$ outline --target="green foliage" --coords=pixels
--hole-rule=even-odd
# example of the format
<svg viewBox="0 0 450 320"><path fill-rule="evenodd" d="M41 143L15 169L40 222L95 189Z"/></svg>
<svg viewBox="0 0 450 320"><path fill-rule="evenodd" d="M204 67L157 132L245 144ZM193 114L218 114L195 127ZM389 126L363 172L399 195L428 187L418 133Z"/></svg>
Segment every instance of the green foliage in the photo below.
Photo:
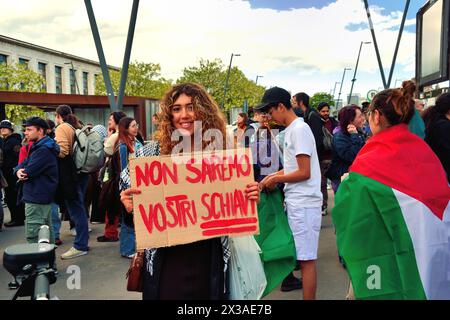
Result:
<svg viewBox="0 0 450 320"><path fill-rule="evenodd" d="M327 102L330 106L334 106L335 103L334 102L333 96L327 93L323 92L318 92L320 93L315 93L310 99L310 106L316 108L320 102Z"/></svg>
<svg viewBox="0 0 450 320"><path fill-rule="evenodd" d="M45 79L37 73L28 69L26 65L17 64L7 65L3 63L0 66L0 90L22 92L45 92L44 86L45 84ZM21 121L31 116L44 116L44 112L36 107L20 105L6 105L6 118L16 124L21 123Z"/></svg>
<svg viewBox="0 0 450 320"><path fill-rule="evenodd" d="M172 81L161 77L161 69L159 64L139 62L135 61L129 65L127 81L125 89L125 96L137 96L161 99L163 95L172 85ZM118 94L120 83L120 72L112 70L110 70L110 76L113 89L115 94ZM107 95L106 87L102 76L98 76L96 80L96 85L95 92L99 95Z"/></svg>
<svg viewBox="0 0 450 320"><path fill-rule="evenodd" d="M228 69L224 65L220 59L210 60L201 59L198 66L192 66L184 69L182 77L177 80L177 83L188 82L194 82L202 85L221 107L224 100L225 86ZM253 106L259 102L264 93L265 88L256 84L254 81L248 79L240 69L234 66L230 72L228 88L224 105L225 110L235 107L242 107L247 99L249 106Z"/></svg>

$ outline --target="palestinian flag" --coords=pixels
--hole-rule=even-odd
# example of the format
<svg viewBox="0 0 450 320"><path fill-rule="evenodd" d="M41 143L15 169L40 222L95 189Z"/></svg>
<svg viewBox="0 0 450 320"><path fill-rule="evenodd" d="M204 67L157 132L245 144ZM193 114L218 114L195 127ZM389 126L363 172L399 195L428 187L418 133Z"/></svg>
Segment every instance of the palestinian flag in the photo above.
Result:
<svg viewBox="0 0 450 320"><path fill-rule="evenodd" d="M282 191L277 188L273 191L268 193L264 192L260 193L260 201L258 205L258 217L260 234L254 236L262 251L261 257L267 282L266 288L263 294L263 297L267 295L281 283L286 276L294 270L296 263L296 257L295 244L286 214L284 211Z"/></svg>
<svg viewBox="0 0 450 320"><path fill-rule="evenodd" d="M372 137L361 150L350 169L349 175L341 184L335 198L336 203L332 215L336 229L338 250L346 265L353 287L356 299L450 299L450 189L445 172L439 160L425 142L415 135L410 133L406 125L396 125Z"/></svg>

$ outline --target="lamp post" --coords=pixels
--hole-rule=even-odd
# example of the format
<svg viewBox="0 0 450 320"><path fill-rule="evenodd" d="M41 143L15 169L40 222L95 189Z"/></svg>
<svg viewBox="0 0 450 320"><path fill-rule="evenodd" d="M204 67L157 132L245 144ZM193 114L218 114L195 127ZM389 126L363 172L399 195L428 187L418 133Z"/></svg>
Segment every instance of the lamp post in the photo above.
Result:
<svg viewBox="0 0 450 320"><path fill-rule="evenodd" d="M256 82L255 80L257 86L258 83L258 79L260 78L263 78L263 76L257 75L256 78Z"/></svg>
<svg viewBox="0 0 450 320"><path fill-rule="evenodd" d="M339 83L340 85L340 82L335 82L334 88L333 91L333 95L332 93L333 97L333 101L335 97L336 88Z"/></svg>
<svg viewBox="0 0 450 320"><path fill-rule="evenodd" d="M231 55L230 62L227 74L225 86L224 91L224 95L222 105L222 109L224 109L226 98L227 93L228 89L228 86L230 74L232 63L233 57L235 56L237 57L241 55L239 54L234 54L232 53Z"/></svg>
<svg viewBox="0 0 450 320"><path fill-rule="evenodd" d="M80 91L78 86L78 82L77 80L75 71L74 66L72 61L68 62L63 63L66 65L70 64L72 69L71 69L73 73L76 87L76 89L78 93L78 95L80 95Z"/></svg>
<svg viewBox="0 0 450 320"><path fill-rule="evenodd" d="M343 75L340 87L340 89L337 101L337 102L339 106L340 97L342 92L342 88L345 76L347 70L351 70L351 68L344 68Z"/></svg>
<svg viewBox="0 0 450 320"><path fill-rule="evenodd" d="M369 44L372 42L365 42L361 41L361 42L358 55L356 64L353 77L352 82L350 93L348 99L348 104L350 104L350 102L353 91L354 84L356 80L356 76L359 63L361 52L363 44Z"/></svg>

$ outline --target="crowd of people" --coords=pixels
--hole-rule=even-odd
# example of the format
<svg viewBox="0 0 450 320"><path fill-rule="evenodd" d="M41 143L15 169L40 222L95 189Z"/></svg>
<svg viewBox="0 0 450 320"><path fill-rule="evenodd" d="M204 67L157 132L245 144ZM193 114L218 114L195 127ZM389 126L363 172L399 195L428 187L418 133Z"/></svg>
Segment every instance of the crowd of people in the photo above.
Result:
<svg viewBox="0 0 450 320"><path fill-rule="evenodd" d="M316 299L317 277L316 266L322 217L329 213L329 189L338 194L344 177L350 172L361 151L376 143L376 137L385 130L410 125L410 131L429 145L426 149L438 175L445 175L450 182L450 93L442 94L436 101L436 105L418 112L413 95L415 85L410 81L403 83L403 88L381 91L371 103L365 103L361 106L349 105L340 109L336 120L331 114L331 107L326 101L312 107L308 93L300 92L292 96L287 90L277 87L269 88L251 114L239 113L232 138L227 132L225 118L218 105L200 85L189 83L174 85L160 101L160 111L151 117L153 124L157 125L157 133L145 144L136 121L122 112L111 112L106 129L103 125L88 126L89 130L96 133L103 143L104 161L94 172L81 172L73 165L74 146L77 142L76 131L85 127L67 105L58 106L55 113L55 122L32 116L23 123L23 135L15 133L11 121L3 120L0 124L1 136L0 179L3 198L11 214L11 220L4 227L25 226L27 242L36 242L39 226L50 225L52 243L62 245L60 234L61 220L70 220L71 233L75 236L72 248L61 255L61 259L70 259L89 254L89 223L105 223L104 234L97 238L98 242L120 242L120 256L131 259L136 256L136 243L133 219L133 194L139 194L141 190L131 188L128 164L130 157L170 155L177 144L172 139L174 131L181 130L184 137L188 137L192 151L205 149L212 144L229 145L250 148L254 159L254 183L245 186L247 198L259 202L261 192L281 192L284 199L277 204L286 215L295 245L294 260L298 262L287 271L281 284L281 291L289 291L303 288L303 299ZM230 252L228 237L222 237L164 248L149 248L144 251L143 284L143 299L227 299L229 292L228 279ZM202 121L202 134L211 128L223 133L223 140L198 143L194 140L195 122ZM293 273L294 269L301 269L301 279L296 278ZM412 176L417 168L409 168L407 162L404 167ZM0 205L0 230L3 223L3 207ZM345 266L347 256L339 254L341 262Z"/></svg>

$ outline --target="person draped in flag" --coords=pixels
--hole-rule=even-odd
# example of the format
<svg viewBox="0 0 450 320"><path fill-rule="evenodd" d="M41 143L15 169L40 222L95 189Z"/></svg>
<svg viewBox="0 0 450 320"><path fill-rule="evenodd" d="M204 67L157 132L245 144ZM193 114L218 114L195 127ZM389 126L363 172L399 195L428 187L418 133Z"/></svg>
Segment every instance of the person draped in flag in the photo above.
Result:
<svg viewBox="0 0 450 320"><path fill-rule="evenodd" d="M416 87L412 81L405 81L400 89L390 89L382 91L375 96L368 110L369 123L373 136L360 151L336 194L335 205L332 215L336 230L338 250L345 261L356 299L450 299L450 246L449 242L450 228L450 189L443 166L430 147L419 137L408 130L408 124L414 113L414 104L413 95Z"/></svg>

